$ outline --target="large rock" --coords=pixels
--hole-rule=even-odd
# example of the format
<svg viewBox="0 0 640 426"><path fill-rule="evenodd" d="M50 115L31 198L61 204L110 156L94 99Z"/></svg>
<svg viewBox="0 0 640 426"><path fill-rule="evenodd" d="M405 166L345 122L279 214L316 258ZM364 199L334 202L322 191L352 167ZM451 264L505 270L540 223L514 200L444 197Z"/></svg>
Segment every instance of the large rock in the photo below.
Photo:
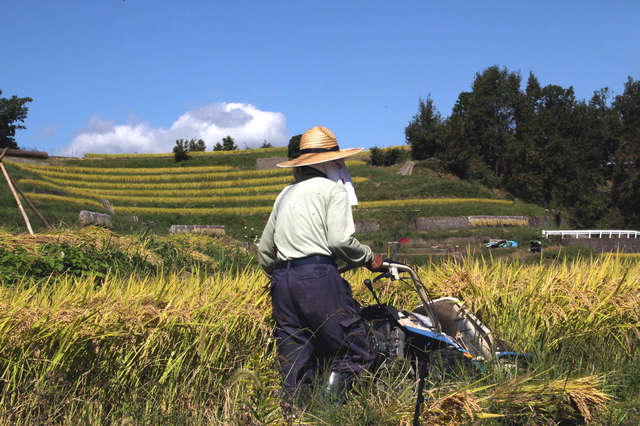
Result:
<svg viewBox="0 0 640 426"><path fill-rule="evenodd" d="M110 227L112 226L112 219L110 215L85 210L81 210L79 214L79 222L84 225L96 225Z"/></svg>
<svg viewBox="0 0 640 426"><path fill-rule="evenodd" d="M171 225L169 232L170 234L189 233L193 233L206 235L217 236L225 235L225 231L224 226L220 225Z"/></svg>

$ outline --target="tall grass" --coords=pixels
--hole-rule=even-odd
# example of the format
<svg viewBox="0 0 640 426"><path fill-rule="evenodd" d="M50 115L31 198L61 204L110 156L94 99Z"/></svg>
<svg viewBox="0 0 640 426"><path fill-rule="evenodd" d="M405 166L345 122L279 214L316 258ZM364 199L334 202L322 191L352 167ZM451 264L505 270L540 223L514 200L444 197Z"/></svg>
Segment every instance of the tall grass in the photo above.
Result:
<svg viewBox="0 0 640 426"><path fill-rule="evenodd" d="M7 423L181 423L250 424L283 423L278 403L278 381L266 278L256 269L234 265L235 276L224 271L209 276L178 273L141 278L108 275L100 288L89 278L60 277L42 286L0 288L0 416ZM465 371L444 377L430 376L422 419L431 424L489 421L503 424L570 422L620 423L634 420L632 408L640 393L632 378L638 366L640 265L612 255L605 258L563 263L524 265L476 260L446 262L418 270L421 277L434 294L459 296L495 332L495 336L517 350L534 353L530 366L506 370L490 363L484 370ZM412 417L416 381L401 370L384 374L376 382L365 377L357 384L345 406L335 407L314 399L300 421L310 424L408 424ZM396 283L377 281L381 299L409 309L418 303L415 295ZM361 271L349 274L357 299L372 301L361 282L370 273Z"/></svg>

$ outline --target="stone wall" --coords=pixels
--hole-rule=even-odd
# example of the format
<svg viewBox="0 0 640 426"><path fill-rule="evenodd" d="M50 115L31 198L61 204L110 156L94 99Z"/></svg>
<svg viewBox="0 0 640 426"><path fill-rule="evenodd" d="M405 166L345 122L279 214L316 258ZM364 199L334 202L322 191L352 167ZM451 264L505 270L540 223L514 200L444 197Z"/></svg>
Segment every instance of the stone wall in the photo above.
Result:
<svg viewBox="0 0 640 426"><path fill-rule="evenodd" d="M431 231L464 228L470 225L467 216L457 216L455 217L416 217L414 224L416 229L420 231Z"/></svg>

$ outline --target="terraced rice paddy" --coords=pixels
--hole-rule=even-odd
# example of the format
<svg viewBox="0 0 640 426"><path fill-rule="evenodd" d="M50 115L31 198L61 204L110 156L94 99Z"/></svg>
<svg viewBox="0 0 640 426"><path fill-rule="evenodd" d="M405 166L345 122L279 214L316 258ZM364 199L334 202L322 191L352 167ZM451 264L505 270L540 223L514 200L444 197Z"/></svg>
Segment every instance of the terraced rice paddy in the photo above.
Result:
<svg viewBox="0 0 640 426"><path fill-rule="evenodd" d="M252 215L268 213L279 191L292 180L290 169L240 170L224 166L138 168L78 167L68 166L64 167L46 166L18 163L12 163L15 167L33 174L37 177L24 179L20 182L41 191L29 195L33 200L63 202L94 209L102 207L101 198L108 199L117 213L159 215L171 214L198 215L215 215L226 214ZM360 203L359 209L371 209L459 204L492 205L510 205L512 201L480 198L412 198L414 199L365 201ZM363 167L364 162L355 160L347 163L350 168ZM354 176L355 184L367 181L365 177Z"/></svg>

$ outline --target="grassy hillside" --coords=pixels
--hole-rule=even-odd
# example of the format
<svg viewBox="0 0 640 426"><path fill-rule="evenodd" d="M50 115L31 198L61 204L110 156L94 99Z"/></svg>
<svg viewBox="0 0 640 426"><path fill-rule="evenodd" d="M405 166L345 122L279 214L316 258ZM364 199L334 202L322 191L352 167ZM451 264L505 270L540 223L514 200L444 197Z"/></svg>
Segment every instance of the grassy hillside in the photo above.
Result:
<svg viewBox="0 0 640 426"><path fill-rule="evenodd" d="M9 173L51 223L76 224L78 211L82 209L104 212L100 198L108 199L115 209L114 230L129 232L148 228L158 233L166 233L171 224L223 224L230 235L250 241L256 238L265 222L277 193L292 180L290 169L255 170L256 159L260 158L287 155L284 148L195 153L187 162L175 163L170 155L93 155L81 160L62 160L49 165L38 165L4 161ZM383 230L379 237L384 239L411 233L408 223L419 216L494 215L541 215L545 212L539 207L518 202L502 194L497 194L481 186L450 177L441 177L426 168L417 167L412 176L399 176L396 167L385 168L368 166L361 155L350 161L349 165L361 204L354 214L356 220L372 219L379 221ZM20 230L25 228L5 184L0 186L0 221L9 229ZM34 227L41 229L34 215L30 214Z"/></svg>

